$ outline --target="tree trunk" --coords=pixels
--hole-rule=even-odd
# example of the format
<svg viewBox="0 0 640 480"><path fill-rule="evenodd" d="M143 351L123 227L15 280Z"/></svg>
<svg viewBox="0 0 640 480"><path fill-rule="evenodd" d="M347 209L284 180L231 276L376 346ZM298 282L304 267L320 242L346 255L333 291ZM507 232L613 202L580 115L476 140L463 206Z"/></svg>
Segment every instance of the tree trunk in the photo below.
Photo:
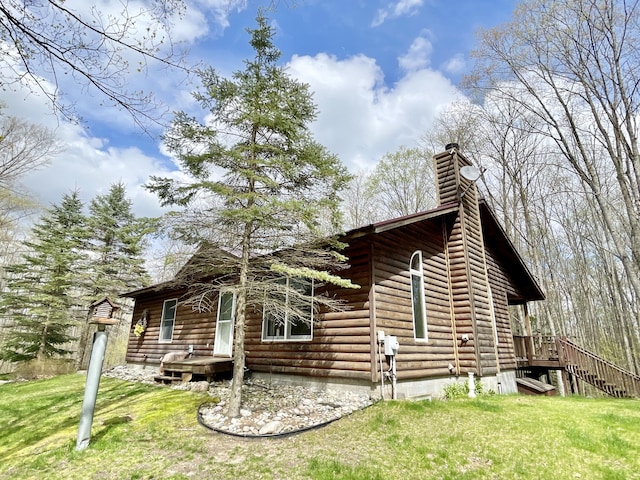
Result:
<svg viewBox="0 0 640 480"><path fill-rule="evenodd" d="M239 281L237 299L236 318L234 344L234 352L233 357L234 361L233 374L229 403L227 414L228 417L239 417L242 403L242 387L244 383L245 357L245 336L246 314L247 278L248 274L249 260L250 238L252 229L252 225L250 222L245 225L242 243L242 259L240 269Z"/></svg>

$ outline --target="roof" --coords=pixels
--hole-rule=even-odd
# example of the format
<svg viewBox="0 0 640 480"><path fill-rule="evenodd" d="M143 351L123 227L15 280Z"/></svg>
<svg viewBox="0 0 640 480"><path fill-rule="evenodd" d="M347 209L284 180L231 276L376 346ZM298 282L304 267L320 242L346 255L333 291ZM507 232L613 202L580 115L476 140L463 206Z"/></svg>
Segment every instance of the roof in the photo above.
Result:
<svg viewBox="0 0 640 480"><path fill-rule="evenodd" d="M360 237L375 233L381 233L385 231L423 221L440 217L458 211L460 205L456 202L445 204L429 210L391 219L385 220L351 230L345 233L342 239L346 240Z"/></svg>
<svg viewBox="0 0 640 480"><path fill-rule="evenodd" d="M480 199L479 203L485 243L499 254L505 269L512 278L519 289L523 294L521 298L511 298L510 301L515 304L531 301L544 300L545 296L538 283L502 227L494 213L484 199ZM342 240L346 242L353 239L383 232L422 221L440 218L453 213L457 213L459 209L459 202L452 202L438 206L433 209L375 223L346 232Z"/></svg>
<svg viewBox="0 0 640 480"><path fill-rule="evenodd" d="M172 280L168 281L162 282L146 287L144 287L130 291L120 294L121 297L137 298L148 293L157 292L168 289L172 289L176 287L176 282Z"/></svg>
<svg viewBox="0 0 640 480"><path fill-rule="evenodd" d="M114 311L119 309L120 307L111 301L108 296L106 296L102 298L93 302L93 303L89 305L89 309L95 308L97 306L105 302L109 304Z"/></svg>
<svg viewBox="0 0 640 480"><path fill-rule="evenodd" d="M522 298L511 299L515 304L529 301L544 300L545 296L542 290L497 219L494 213L485 200L480 200L479 203L484 234L485 243L498 253L506 270L523 293ZM351 240L376 234L424 221L437 219L458 212L459 208L459 202L451 202L429 210L420 212L371 224L351 230L340 236L340 241L347 243ZM161 291L167 289L175 289L179 287L178 282L172 280L124 293L120 296L136 298L149 293ZM185 266L189 264L197 255L202 255L200 250ZM227 255L233 255L226 252Z"/></svg>

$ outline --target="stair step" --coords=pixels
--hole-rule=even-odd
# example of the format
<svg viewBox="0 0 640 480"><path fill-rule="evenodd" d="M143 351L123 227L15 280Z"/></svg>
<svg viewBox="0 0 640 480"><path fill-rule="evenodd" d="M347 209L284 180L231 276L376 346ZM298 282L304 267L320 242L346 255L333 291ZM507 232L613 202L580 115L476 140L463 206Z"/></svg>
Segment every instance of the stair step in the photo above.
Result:
<svg viewBox="0 0 640 480"><path fill-rule="evenodd" d="M181 375L180 377L179 377L168 375L158 375L154 376L154 381L162 383L181 383L182 381Z"/></svg>

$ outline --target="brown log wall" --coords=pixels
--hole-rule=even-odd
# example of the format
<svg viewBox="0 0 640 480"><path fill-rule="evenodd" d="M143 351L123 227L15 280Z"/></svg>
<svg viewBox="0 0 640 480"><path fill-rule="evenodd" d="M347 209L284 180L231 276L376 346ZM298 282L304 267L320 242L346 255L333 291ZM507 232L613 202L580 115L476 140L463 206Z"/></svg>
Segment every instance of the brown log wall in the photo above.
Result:
<svg viewBox="0 0 640 480"><path fill-rule="evenodd" d="M474 339L476 351L476 360L479 364L478 373L482 375L494 374L498 372L497 352L489 296L490 295L483 235L481 224L480 211L478 207L477 189L473 187L468 189L461 203L461 215L465 230L465 247L470 296L475 317Z"/></svg>
<svg viewBox="0 0 640 480"><path fill-rule="evenodd" d="M152 364L157 366L165 353L172 351L188 351L189 345L194 345L194 356L211 356L213 352L213 344L217 311L201 313L179 304L177 309L172 341L168 343L159 343L160 324L164 300L178 298L185 292L168 292L164 291L138 298L135 305L132 324L129 335L129 342L126 357L127 362ZM141 337L137 337L133 334L136 321L141 317L145 309L149 309L148 326L146 331Z"/></svg>
<svg viewBox="0 0 640 480"><path fill-rule="evenodd" d="M455 361L454 346L451 318L451 307L447 276L447 265L441 219L431 222L423 222L387 231L376 236L373 244L374 258L375 301L376 309L375 314L376 330L384 330L385 335L397 335L400 346L396 361L399 380L421 378L449 374L448 365ZM416 250L422 251L428 341L414 340L413 321L409 267L411 257Z"/></svg>
<svg viewBox="0 0 640 480"><path fill-rule="evenodd" d="M505 267L500 260L500 256L494 251L487 246L486 251L487 264L490 272L489 276L492 294L494 299L494 307L498 337L498 347L500 367L504 369L514 369L517 367L514 343L508 304L508 296L515 292L515 288L506 272Z"/></svg>
<svg viewBox="0 0 640 480"><path fill-rule="evenodd" d="M371 349L369 295L370 276L369 259L369 247L366 242L355 240L344 252L349 259L350 268L339 273L362 287L358 289L341 289L334 287L327 287L327 293L343 299L349 307L346 311L320 313L314 318L313 339L309 341L262 341L262 316L260 311L247 316L246 345L246 365L252 371L323 377L334 377L371 380Z"/></svg>

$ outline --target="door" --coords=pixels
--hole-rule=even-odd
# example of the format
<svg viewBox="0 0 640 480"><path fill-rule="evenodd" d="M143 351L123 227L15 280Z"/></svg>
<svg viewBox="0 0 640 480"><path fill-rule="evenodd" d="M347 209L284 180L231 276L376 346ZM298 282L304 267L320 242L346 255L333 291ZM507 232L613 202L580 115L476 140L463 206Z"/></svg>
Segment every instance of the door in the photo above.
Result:
<svg viewBox="0 0 640 480"><path fill-rule="evenodd" d="M219 301L214 344L214 355L227 356L232 357L233 336L233 332L235 312L235 294L231 291L221 291L219 297Z"/></svg>

